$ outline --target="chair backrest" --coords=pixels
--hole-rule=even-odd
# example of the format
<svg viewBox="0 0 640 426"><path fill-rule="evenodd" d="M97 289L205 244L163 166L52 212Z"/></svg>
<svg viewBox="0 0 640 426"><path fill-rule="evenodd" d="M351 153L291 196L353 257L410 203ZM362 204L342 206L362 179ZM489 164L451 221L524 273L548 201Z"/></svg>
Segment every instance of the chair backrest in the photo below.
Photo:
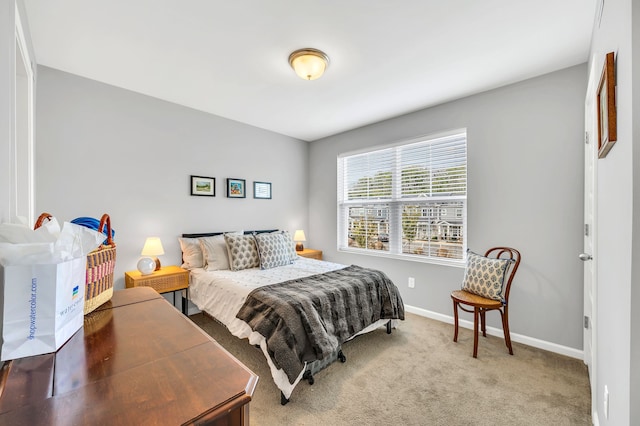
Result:
<svg viewBox="0 0 640 426"><path fill-rule="evenodd" d="M487 250L484 257L489 257L507 259L511 259L515 261L512 264L507 272L508 278L503 292L505 304L505 306L508 302L510 290L512 282L520 263L521 257L520 252L514 248L506 247L494 247Z"/></svg>

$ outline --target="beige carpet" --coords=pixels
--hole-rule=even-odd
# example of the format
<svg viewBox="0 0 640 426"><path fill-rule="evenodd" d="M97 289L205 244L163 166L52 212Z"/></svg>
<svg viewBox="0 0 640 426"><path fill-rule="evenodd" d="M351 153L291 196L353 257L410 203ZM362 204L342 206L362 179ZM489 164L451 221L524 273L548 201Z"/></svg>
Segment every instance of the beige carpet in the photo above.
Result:
<svg viewBox="0 0 640 426"><path fill-rule="evenodd" d="M480 340L477 360L472 357L473 338L471 330L461 328L458 343L452 341L453 326L411 314L390 336L382 329L345 343L343 349L347 359L346 363L337 362L315 375L315 385L302 382L296 387L287 406L280 406L280 393L274 384L265 360L260 350L234 337L222 326L199 313L190 318L260 377L250 408L251 425L550 425L591 425L588 372L582 361L514 343L514 356L509 355L503 340L492 336Z"/></svg>

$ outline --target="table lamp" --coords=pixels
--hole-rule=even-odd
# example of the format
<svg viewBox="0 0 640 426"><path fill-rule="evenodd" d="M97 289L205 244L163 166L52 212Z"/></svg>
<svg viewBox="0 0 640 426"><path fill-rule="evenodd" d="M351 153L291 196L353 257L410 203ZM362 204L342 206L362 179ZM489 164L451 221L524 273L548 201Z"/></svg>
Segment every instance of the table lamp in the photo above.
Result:
<svg viewBox="0 0 640 426"><path fill-rule="evenodd" d="M164 254L164 250L160 238L156 237L150 237L146 239L141 255L146 256L152 257L155 262L155 271L160 270L161 266L160 261L157 256Z"/></svg>
<svg viewBox="0 0 640 426"><path fill-rule="evenodd" d="M306 241L306 238L303 230L296 230L294 234L293 240L296 242L296 248L295 246L296 251L303 251L304 247L302 243Z"/></svg>

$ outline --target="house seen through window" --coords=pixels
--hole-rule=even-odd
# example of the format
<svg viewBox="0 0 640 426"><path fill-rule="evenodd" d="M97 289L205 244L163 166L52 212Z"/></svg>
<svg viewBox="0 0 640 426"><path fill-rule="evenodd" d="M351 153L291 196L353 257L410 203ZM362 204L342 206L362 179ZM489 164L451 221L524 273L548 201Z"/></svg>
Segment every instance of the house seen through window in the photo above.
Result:
<svg viewBox="0 0 640 426"><path fill-rule="evenodd" d="M467 196L466 129L444 135L432 136L361 152L339 155L338 160L338 249L424 260L463 260L466 247L466 202Z"/></svg>

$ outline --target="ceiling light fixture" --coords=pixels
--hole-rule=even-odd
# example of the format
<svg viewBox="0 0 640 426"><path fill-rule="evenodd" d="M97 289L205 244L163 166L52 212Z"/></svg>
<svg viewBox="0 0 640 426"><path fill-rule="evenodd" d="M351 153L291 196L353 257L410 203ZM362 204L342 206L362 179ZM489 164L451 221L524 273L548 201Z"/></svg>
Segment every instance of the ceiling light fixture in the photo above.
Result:
<svg viewBox="0 0 640 426"><path fill-rule="evenodd" d="M304 48L292 52L289 57L289 63L296 73L297 75L306 80L314 80L322 76L329 62L328 56L323 52L319 50L311 48Z"/></svg>

